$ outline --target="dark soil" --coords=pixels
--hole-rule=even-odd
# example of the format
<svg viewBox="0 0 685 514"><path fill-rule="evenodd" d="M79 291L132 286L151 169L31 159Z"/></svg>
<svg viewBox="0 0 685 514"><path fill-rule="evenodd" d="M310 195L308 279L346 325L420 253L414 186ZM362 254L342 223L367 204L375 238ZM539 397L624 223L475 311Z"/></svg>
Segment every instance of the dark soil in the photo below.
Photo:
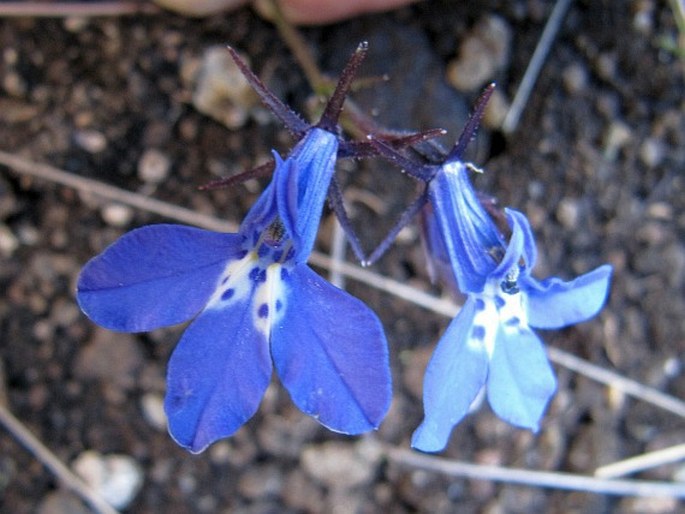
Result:
<svg viewBox="0 0 685 514"><path fill-rule="evenodd" d="M0 176L0 291L0 355L9 409L65 462L71 463L85 450L133 456L144 472L144 485L127 510L135 513L234 512L641 512L646 505L635 500L450 479L373 457L374 440L405 448L422 415L420 396L422 369L449 320L350 280L347 288L374 308L385 325L392 352L395 401L387 419L372 440L333 435L297 411L275 381L256 416L237 434L196 457L177 447L162 428L147 418L145 404L163 396L165 366L182 327L134 336L103 331L82 315L74 302L74 284L81 265L128 229L165 220L145 212L103 215L103 203L63 187L20 176L5 168ZM679 397L685 397L685 175L685 105L683 101L685 64L664 42L677 39L675 21L665 1L600 2L587 0L573 3L516 132L509 136L483 129L470 157L487 170L475 186L530 216L540 251L539 275L570 278L609 261L616 270L609 304L595 320L565 330L542 334L547 343ZM238 222L261 190L255 186L200 193L195 186L264 161L273 147L285 154L292 143L279 123L259 116L233 131L194 110L181 76L181 61L217 44L238 47L278 95L303 112L310 90L299 67L273 26L246 9L208 20L191 20L169 14L92 20L7 19L0 22L0 148L87 177ZM506 98L512 99L552 7L547 1L426 2L394 12L302 31L323 70L334 76L361 39L370 40L371 51L362 75L390 74L391 80L352 95L382 123L397 129L447 128L454 139L478 91L463 97L444 83L445 72L467 32L486 15L499 14L513 32L509 58L495 78ZM445 457L475 462L591 474L598 465L681 442L684 420L558 367L560 389L537 435L505 425L484 406L455 429ZM74 512L54 477L10 436L0 430L0 512ZM341 179L354 194L367 190L379 199L382 214L360 201L355 207L355 223L367 248L377 243L413 194L413 183L388 165L349 165L341 167ZM411 229L372 270L425 290L431 289L416 232ZM173 162L168 178L156 187L140 179L136 171L142 154L154 147ZM649 502L650 512L676 512L678 502L663 500ZM641 478L673 479L675 467L644 473ZM320 250L328 251L330 214L322 224Z"/></svg>

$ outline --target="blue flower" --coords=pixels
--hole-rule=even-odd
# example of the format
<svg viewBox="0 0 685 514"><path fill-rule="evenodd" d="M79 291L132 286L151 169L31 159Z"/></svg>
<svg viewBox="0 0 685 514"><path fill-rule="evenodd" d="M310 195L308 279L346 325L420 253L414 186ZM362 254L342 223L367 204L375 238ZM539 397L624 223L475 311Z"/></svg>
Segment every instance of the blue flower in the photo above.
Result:
<svg viewBox="0 0 685 514"><path fill-rule="evenodd" d="M391 388L386 340L379 319L360 301L326 282L307 266L328 186L333 172L338 143L335 134L313 127L284 162L276 155L275 177L247 215L237 234L217 233L184 226L163 224L143 227L126 234L85 266L78 280L78 302L85 313L98 324L116 331L139 332L191 320L168 365L168 387L165 402L171 436L190 452L200 452L219 438L230 436L254 414L269 383L273 366L297 406L333 431L355 435L377 427L389 407Z"/></svg>
<svg viewBox="0 0 685 514"><path fill-rule="evenodd" d="M536 261L536 246L528 221L522 213L505 208L506 220L512 235L506 240L472 188L468 178L468 166L458 159L444 164L429 183L428 192L431 208L425 220L427 247L439 266L448 261L460 292L467 294L467 300L440 340L427 368L424 380L424 420L413 435L412 446L423 451L435 452L445 448L453 427L463 419L481 390L485 387L489 404L498 416L511 424L537 431L540 420L556 387L556 381L541 341L531 328L553 329L584 321L595 315L605 303L609 287L611 266L602 266L567 283L553 277L540 282L530 275Z"/></svg>
<svg viewBox="0 0 685 514"><path fill-rule="evenodd" d="M511 424L537 431L541 417L556 388L556 380L540 340L530 328L553 329L584 321L597 314L606 301L612 269L606 264L568 283L554 277L539 282L530 275L536 260L535 242L528 220L519 212L506 208L503 214L477 194L469 181L468 172L478 168L462 160L462 155L475 133L494 88L492 83L481 96L460 137L449 153L436 157L436 147L431 147L422 160L392 148L386 142L370 138L377 151L425 185L424 189L373 253L370 260L379 257L399 231L416 213L421 212L424 239L430 276L467 297L465 303L440 340L427 368L424 380L424 420L413 435L412 446L423 451L436 452L445 447L454 426L462 420L484 387L491 406L498 416Z"/></svg>
<svg viewBox="0 0 685 514"><path fill-rule="evenodd" d="M85 265L78 279L77 298L81 309L97 324L116 331L141 332L192 320L173 353L168 366L165 406L171 436L188 451L199 453L216 440L232 435L255 413L270 381L273 366L296 406L331 430L353 435L377 428L390 406L391 388L387 344L380 321L365 304L322 279L306 264L313 247L322 210L333 176L338 153L355 155L353 146L339 140L336 121L352 77L367 48L362 44L348 64L320 122L312 128L278 101L231 50L235 60L265 102L300 140L285 161L274 152L273 179L247 214L237 234L218 233L184 226L163 224L143 227L126 234Z"/></svg>

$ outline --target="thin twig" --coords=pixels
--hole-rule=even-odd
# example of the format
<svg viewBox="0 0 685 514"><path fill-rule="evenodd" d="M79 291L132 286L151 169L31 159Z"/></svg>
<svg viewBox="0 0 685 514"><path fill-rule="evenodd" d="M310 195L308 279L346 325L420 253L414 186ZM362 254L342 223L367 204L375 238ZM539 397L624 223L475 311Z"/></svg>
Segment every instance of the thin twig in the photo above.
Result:
<svg viewBox="0 0 685 514"><path fill-rule="evenodd" d="M72 188L82 193L95 195L104 199L128 205L138 209L189 224L216 231L236 232L237 224L221 220L211 216L205 215L136 193L128 191L94 180L78 176L49 165L34 162L29 160L0 150L0 163L22 174L43 179Z"/></svg>
<svg viewBox="0 0 685 514"><path fill-rule="evenodd" d="M391 447L387 447L385 453L392 462L402 465L438 473L449 476L492 481L531 486L587 492L599 494L628 496L685 498L685 484L653 481L633 480L614 480L567 473L538 471L468 463L419 454L408 450Z"/></svg>
<svg viewBox="0 0 685 514"><path fill-rule="evenodd" d="M0 404L0 423L40 462L48 469L67 487L76 493L94 509L101 514L118 514L117 510L110 505L95 491L76 475L48 448L39 440L4 406Z"/></svg>
<svg viewBox="0 0 685 514"><path fill-rule="evenodd" d="M157 14L163 11L148 1L119 1L97 2L61 2L17 1L15 2L0 2L0 17L46 17L55 18L76 16L83 17L117 16L149 14Z"/></svg>
<svg viewBox="0 0 685 514"><path fill-rule="evenodd" d="M520 118L529 98L539 74L572 0L557 0L548 20L519 86L513 101L503 121L501 129L505 133L513 133L517 128Z"/></svg>
<svg viewBox="0 0 685 514"><path fill-rule="evenodd" d="M595 476L602 478L614 478L624 476L663 465L680 461L685 459L685 444L680 444L667 448L642 454L606 465L600 467L595 470Z"/></svg>
<svg viewBox="0 0 685 514"><path fill-rule="evenodd" d="M609 370L593 364L557 348L548 347L548 357L554 362L562 366L615 389L623 393L666 410L680 417L685 419L685 403L681 400Z"/></svg>

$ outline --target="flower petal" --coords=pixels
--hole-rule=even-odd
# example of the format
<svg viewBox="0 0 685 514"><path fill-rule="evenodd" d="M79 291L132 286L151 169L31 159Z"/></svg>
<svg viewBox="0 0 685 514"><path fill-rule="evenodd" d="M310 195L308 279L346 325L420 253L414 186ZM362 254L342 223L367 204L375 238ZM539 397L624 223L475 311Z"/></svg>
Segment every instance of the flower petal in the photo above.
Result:
<svg viewBox="0 0 685 514"><path fill-rule="evenodd" d="M480 203L468 179L467 170L462 162L458 161L443 166L429 183L429 197L460 289L462 293L481 292L489 274L495 269L496 262L487 251L503 247L502 239L494 223Z"/></svg>
<svg viewBox="0 0 685 514"><path fill-rule="evenodd" d="M256 411L270 380L272 366L266 338L254 325L253 319L252 296L237 301L229 302L225 306L206 309L187 329L169 361L167 376L167 392L165 400L165 408L168 418L170 434L178 444L194 453L199 453L214 441L231 435L247 421Z"/></svg>
<svg viewBox="0 0 685 514"><path fill-rule="evenodd" d="M77 300L84 313L96 323L109 329L127 332L140 332L187 321L200 312L216 287L218 278L229 260L240 252L240 235L220 233L178 225L159 224L143 227L126 234L85 265L79 277L77 287Z"/></svg>
<svg viewBox="0 0 685 514"><path fill-rule="evenodd" d="M556 389L556 380L541 342L537 336L526 326L514 327L510 326L504 327L500 326L491 359L487 385L488 400L495 413L502 419L514 425L537 431L539 427L539 422L551 397Z"/></svg>
<svg viewBox="0 0 685 514"><path fill-rule="evenodd" d="M490 279L502 280L514 268L520 269L520 260L523 254L525 248L529 246L533 236L528 222L523 214L513 209L504 209L512 231L506 250L505 254L500 262L490 276Z"/></svg>
<svg viewBox="0 0 685 514"><path fill-rule="evenodd" d="M312 128L298 144L285 161L277 159L274 180L277 186L276 190L279 214L285 228L292 239L296 250L295 262L304 264L312 251L323 207L334 170L338 144L337 136L323 129Z"/></svg>
<svg viewBox="0 0 685 514"><path fill-rule="evenodd" d="M612 270L611 265L603 265L590 272L583 275L570 282L566 282L554 277L539 282L533 278L529 278L523 282L527 299L528 323L533 327L545 329L555 329L587 320L597 314L605 304L609 289Z"/></svg>
<svg viewBox="0 0 685 514"><path fill-rule="evenodd" d="M284 279L285 311L272 328L272 356L278 375L297 406L304 412L314 417L329 429L346 434L358 434L378 427L388 410L391 398L391 380L389 368L387 343L379 320L367 306L347 293L331 285L305 265L293 267Z"/></svg>
<svg viewBox="0 0 685 514"><path fill-rule="evenodd" d="M420 451L435 452L442 450L446 445L452 429L467 414L472 403L485 383L488 365L488 358L484 345L478 337L474 338L474 328L479 332L490 327L474 327L473 322L476 311L477 300L469 298L457 316L451 323L440 340L426 371L423 391L425 418L412 436L412 446Z"/></svg>

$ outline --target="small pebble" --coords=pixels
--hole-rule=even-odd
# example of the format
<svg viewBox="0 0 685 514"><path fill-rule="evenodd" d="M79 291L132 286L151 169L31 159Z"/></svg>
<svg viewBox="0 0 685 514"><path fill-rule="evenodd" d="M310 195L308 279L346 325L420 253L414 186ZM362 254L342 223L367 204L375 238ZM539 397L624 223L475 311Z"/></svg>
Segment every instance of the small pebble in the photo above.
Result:
<svg viewBox="0 0 685 514"><path fill-rule="evenodd" d="M149 183L158 184L167 179L171 166L171 159L164 153L157 149L152 148L146 150L138 162L137 170L139 178L144 182Z"/></svg>
<svg viewBox="0 0 685 514"><path fill-rule="evenodd" d="M161 431L166 431L167 425L167 418L164 409L164 400L161 395L154 393L147 393L142 396L140 406L145 420L154 428Z"/></svg>
<svg viewBox="0 0 685 514"><path fill-rule="evenodd" d="M205 50L198 68L194 74L194 80L192 102L196 109L232 129L240 128L245 124L250 114L251 109L257 105L258 98L224 46L214 46Z"/></svg>
<svg viewBox="0 0 685 514"><path fill-rule="evenodd" d="M101 215L106 224L111 226L121 228L128 226L133 217L133 210L129 207L121 204L111 203L102 207L101 211Z"/></svg>
<svg viewBox="0 0 685 514"><path fill-rule="evenodd" d="M315 446L308 446L303 452L301 457L303 469L313 478L325 486L338 489L350 489L368 483L375 474L376 457L373 452L360 451L364 446L334 441Z"/></svg>
<svg viewBox="0 0 685 514"><path fill-rule="evenodd" d="M495 78L496 73L508 65L512 32L506 21L498 16L490 15L477 23L461 44L457 58L449 63L447 73L447 79L457 90L467 92L476 90Z"/></svg>
<svg viewBox="0 0 685 514"><path fill-rule="evenodd" d="M483 125L487 128L495 130L500 129L511 104L501 89L495 89L492 94L486 107L483 119Z"/></svg>
<svg viewBox="0 0 685 514"><path fill-rule="evenodd" d="M562 73L562 78L563 84L567 92L572 95L575 95L579 93L587 87L588 79L588 74L586 68L582 65L578 63L573 63L565 68Z"/></svg>
<svg viewBox="0 0 685 514"><path fill-rule="evenodd" d="M646 211L648 217L660 220L667 221L671 221L673 218L673 207L669 203L663 202L655 202L648 205Z"/></svg>
<svg viewBox="0 0 685 514"><path fill-rule="evenodd" d="M107 139L101 132L90 129L86 129L82 130L75 131L74 138L76 144L84 150L92 154L100 153L107 148Z"/></svg>
<svg viewBox="0 0 685 514"><path fill-rule="evenodd" d="M577 199L567 198L563 198L557 207L556 214L557 218L565 228L572 229L576 228L580 217L580 211Z"/></svg>
<svg viewBox="0 0 685 514"><path fill-rule="evenodd" d="M118 509L126 508L133 500L143 485L143 472L141 466L131 457L117 454L103 455L97 452L91 450L81 453L73 464L74 471L111 505Z"/></svg>
<svg viewBox="0 0 685 514"><path fill-rule="evenodd" d="M606 132L604 139L604 155L608 162L612 162L616 159L620 150L629 144L632 138L632 134L630 128L625 123L618 121L613 121Z"/></svg>
<svg viewBox="0 0 685 514"><path fill-rule="evenodd" d="M6 258L10 258L19 247L19 240L5 224L0 224L0 255Z"/></svg>
<svg viewBox="0 0 685 514"><path fill-rule="evenodd" d="M666 149L663 142L660 139L652 137L647 137L642 143L639 150L639 156L642 163L649 167L656 167L662 162L666 154Z"/></svg>

